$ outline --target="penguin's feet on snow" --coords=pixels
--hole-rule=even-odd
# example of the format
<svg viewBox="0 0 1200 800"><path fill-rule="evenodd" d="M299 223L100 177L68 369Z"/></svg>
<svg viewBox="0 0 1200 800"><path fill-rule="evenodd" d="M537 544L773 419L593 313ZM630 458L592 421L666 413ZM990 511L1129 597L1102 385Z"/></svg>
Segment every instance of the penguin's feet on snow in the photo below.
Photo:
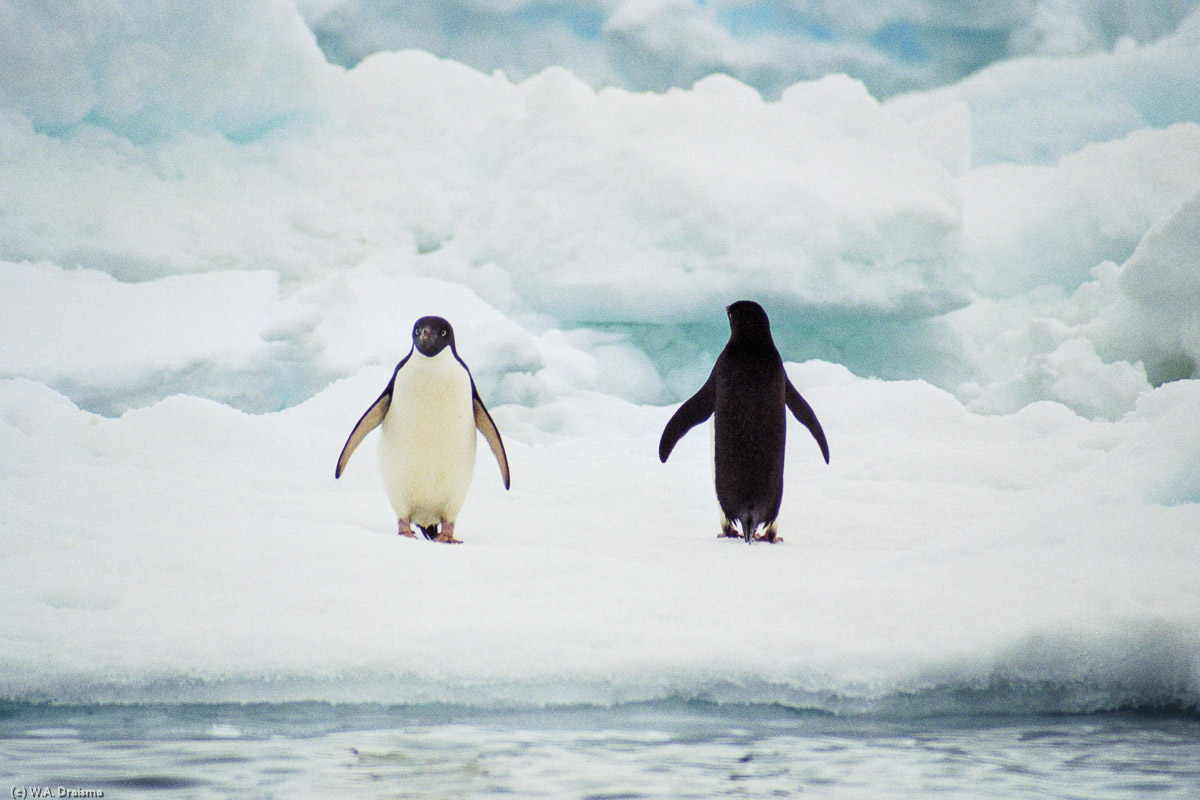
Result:
<svg viewBox="0 0 1200 800"><path fill-rule="evenodd" d="M774 527L767 527L762 529L762 533L756 533L753 537L753 541L759 542L776 543L781 543L785 540L779 535ZM722 526L721 533L718 534L718 538L727 538L742 539L745 537L731 524Z"/></svg>
<svg viewBox="0 0 1200 800"><path fill-rule="evenodd" d="M444 543L463 543L454 537L454 522L446 522L441 525L441 529L433 541Z"/></svg>
<svg viewBox="0 0 1200 800"><path fill-rule="evenodd" d="M398 535L409 538L416 538L416 534L414 533L408 520L400 519L398 522Z"/></svg>

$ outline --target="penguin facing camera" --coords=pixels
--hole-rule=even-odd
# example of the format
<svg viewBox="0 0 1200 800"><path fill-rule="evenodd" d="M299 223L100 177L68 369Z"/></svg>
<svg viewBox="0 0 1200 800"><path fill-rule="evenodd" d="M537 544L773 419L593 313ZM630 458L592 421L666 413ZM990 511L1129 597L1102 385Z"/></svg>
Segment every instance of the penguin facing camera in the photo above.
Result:
<svg viewBox="0 0 1200 800"><path fill-rule="evenodd" d="M676 411L665 427L659 443L660 461L664 463L683 434L712 416L715 487L721 514L721 537L742 537L747 542L757 541L778 542L777 519L782 501L787 409L808 428L828 464L829 451L825 435L813 411L788 379L781 357L773 341L767 314L756 302L741 300L726 307L732 333L704 385Z"/></svg>
<svg viewBox="0 0 1200 800"><path fill-rule="evenodd" d="M412 349L398 364L387 387L356 424L344 446L337 463L335 479L341 476L354 450L373 429L380 427L379 461L385 489L398 521L398 534L415 539L414 526L429 540L447 543L461 543L454 535L455 522L466 496L475 463L477 428L483 435L497 460L505 489L510 487L509 467L500 434L479 395L468 368L456 351L453 329L448 321L435 315L418 318L412 332Z"/></svg>

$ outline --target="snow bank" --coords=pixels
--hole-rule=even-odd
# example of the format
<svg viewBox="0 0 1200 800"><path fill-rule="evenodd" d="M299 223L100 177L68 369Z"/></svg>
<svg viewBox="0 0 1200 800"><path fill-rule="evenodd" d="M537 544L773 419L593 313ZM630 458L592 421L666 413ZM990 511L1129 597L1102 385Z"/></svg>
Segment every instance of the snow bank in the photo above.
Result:
<svg viewBox="0 0 1200 800"><path fill-rule="evenodd" d="M6 10L4 30L0 35L0 70L7 77L0 89L0 102L21 111L39 131L65 131L86 120L138 139L153 138L195 126L210 126L234 138L254 137L308 106L332 72L290 0L269 0L252 4L190 0L164 5L145 0L123 0L117 3L67 2L11 6Z"/></svg>
<svg viewBox="0 0 1200 800"><path fill-rule="evenodd" d="M498 402L542 403L566 391L601 390L644 402L661 398L662 382L648 358L616 336L584 331L565 334L556 328L534 335L462 286L431 278L398 277L365 266L308 282L282 296L276 272L227 271L174 276L136 283L122 283L99 271L23 263L0 265L0 286L10 310L0 321L0 335L7 343L0 353L0 377L24 376L61 390L92 411L113 415L176 392L197 395L259 413L297 404L333 380L372 365L394 366L412 347L406 335L413 320L433 310L454 320L462 354L479 387Z"/></svg>
<svg viewBox="0 0 1200 800"><path fill-rule="evenodd" d="M959 388L962 396L970 398L974 409L1006 414L1040 398L1056 399L1089 416L1119 417L1131 409L1137 397L1150 386L1200 375L1200 349L1197 344L1200 302L1195 265L1200 263L1200 197L1199 193L1156 221L1121 267L1107 261L1090 270L1090 278L1069 296L1058 290L1041 289L1021 298L981 301L949 317L979 365L982 379Z"/></svg>
<svg viewBox="0 0 1200 800"><path fill-rule="evenodd" d="M820 415L834 447L831 466L799 435L792 442L781 530L787 542L772 548L719 540L704 434L687 437L666 466L656 460L656 439L670 411L585 392L539 407L493 406L512 464L513 490L504 492L493 464L482 459L459 526L462 548L399 539L368 452L338 481L330 475L345 432L386 379L386 369L370 369L285 412L256 416L183 395L109 420L89 414L42 386L20 379L2 384L3 602L0 696L58 702L342 699L522 704L628 701L682 695L850 710L963 693L1016 691L1036 706L1077 710L1173 702L1200 705L1200 588L1193 565L1200 556L1200 484L1195 483L1200 382L1177 382L1142 396L1137 412L1119 422L1092 422L1045 402L1008 417L979 417L928 384L867 381L814 361L788 367Z"/></svg>
<svg viewBox="0 0 1200 800"><path fill-rule="evenodd" d="M139 148L86 126L73 136L50 140L28 131L9 129L15 159L0 177L13 199L4 235L9 260L87 261L127 278L220 268L265 268L303 277L375 259L399 270L459 279L494 301L512 306L514 292L526 307L576 321L693 321L733 293L770 291L794 309L928 315L964 304L964 279L957 262L958 207L951 182L939 165L920 156L911 132L882 112L859 84L839 78L796 87L772 105L730 79L712 78L690 92L658 97L611 91L598 93L563 72L550 71L517 86L415 53L374 57L337 85L338 112L317 130L296 129L288 137L238 146L209 135L185 136ZM668 287L687 287L688 293L666 308L655 300ZM66 185L96 186L63 198Z"/></svg>
<svg viewBox="0 0 1200 800"><path fill-rule="evenodd" d="M135 2L22 9L1 32L0 139L0 604L0 698L90 701L303 699L504 703L616 702L678 695L848 710L879 708L1072 710L1200 704L1200 593L1195 571L1200 502L1200 284L1200 115L1194 110L1195 12L1168 38L1089 55L1055 44L1056 60L1011 60L946 89L879 104L859 82L838 74L788 87L773 99L721 75L661 95L595 88L557 67L517 82L418 52L376 53L348 71L328 65L294 7L280 0L247 9L192 3L154 10ZM407 349L411 321L426 312L446 315L508 446L514 489L505 493L486 454L460 521L463 548L399 541L368 452L336 483L331 469L346 435ZM833 463L826 468L805 436L793 436L779 548L718 542L705 435L687 436L665 467L655 453L670 407L700 385L727 335L721 307L745 296L767 306L784 357L829 434ZM1092 31L1094 5L1054 6ZM654 7L593 8L654 21ZM1040 21L1048 40L1073 29Z"/></svg>
<svg viewBox="0 0 1200 800"><path fill-rule="evenodd" d="M1073 291L1086 277L1090 268L1104 261L1122 262L1130 256L1144 234L1157 222L1171 215L1200 189L1200 126L1188 122L1161 130L1145 129L1113 142L1088 146L1053 166L1003 165L975 170L957 179L963 199L963 226L970 269L977 289L989 296L1011 295L1051 284Z"/></svg>
<svg viewBox="0 0 1200 800"><path fill-rule="evenodd" d="M762 0L533 0L499 3L488 0L433 0L419 4L365 2L361 0L301 0L298 4L330 61L349 67L378 51L420 48L488 72L502 70L512 77L525 78L550 66L564 66L594 85L617 85L636 90L686 88L713 72L728 74L773 98L794 82L842 72L865 82L876 96L951 83L993 62L1024 55L1065 56L1112 50L1119 42L1151 43L1172 32L1194 7L1194 1L1149 4L1128 0L1058 0L1054 2L982 4L941 3L934 7L905 1L852 4L834 1L783 3Z"/></svg>
<svg viewBox="0 0 1200 800"><path fill-rule="evenodd" d="M82 401L110 412L156 400L167 387L207 394L230 402L252 391L256 373L282 368L265 336L271 306L278 302L278 278L274 273L254 272L174 276L140 284L121 284L105 273L86 269L66 271L52 264L4 263L0 265L0 292L5 296L5 313L0 320L0 336L7 342L0 354L0 376L22 375L63 388Z"/></svg>
<svg viewBox="0 0 1200 800"><path fill-rule="evenodd" d="M179 34L200 7L186 6L132 23L138 8L118 5L61 21L76 43L63 57L68 63L133 62L139 70L89 69L97 98L125 91L126 116L97 110L63 116L37 110L62 99L36 80L10 83L0 117L0 186L7 203L0 225L0 259L102 270L125 284L198 272L278 274L278 295L242 321L237 364L179 379L188 363L215 363L198 336L194 352L143 359L139 389L122 389L96 375L8 365L3 374L42 378L86 407L111 413L152 399L143 388L195 392L254 411L280 408L395 352L377 321L359 321L362 292L340 306L342 276L372 274L394 286L422 277L458 285L492 309L493 324L523 327L505 333L492 378L504 400L543 402L549 385L520 376L540 371L531 338L550 348L559 329L593 357L617 358L618 371L584 367L584 384L639 402L679 399L725 338L716 309L741 296L768 301L786 356L840 361L859 374L931 380L986 408L1007 411L1038 398L1067 402L1083 414L1127 413L1140 388L1139 361L1150 384L1188 374L1189 317L1125 315L1115 305L1095 315L1131 319L1126 335L1092 325L1075 333L1082 341L1046 361L1069 337L1052 336L1054 348L999 347L1045 311L1047 292L1080 290L1106 261L1121 265L1150 231L1164 225L1198 189L1199 116L1174 101L1175 117L1146 117L1127 134L1054 121L1080 144L1120 133L1049 162L971 167L971 153L1000 131L1026 132L1054 120L1052 104L1028 110L1029 119L986 117L980 86L1023 92L1047 71L1028 59L1009 63L945 90L879 104L855 81L839 76L793 85L770 103L743 84L719 75L659 96L595 89L557 68L518 83L416 52L376 54L346 73L322 63L308 32L282 4L204 21L198 39ZM1147 98L1191 97L1172 88L1189 79L1194 22L1190 16L1172 36L1113 54L1062 58L1063 71L1087 74L1086 87L1115 74ZM1060 388L1063 364L1083 365L1106 397L1095 401ZM36 47L13 48L14 72L33 76ZM33 39L56 18L44 9L22 18ZM258 122L233 125L239 105L265 114ZM1136 319L1163 322L1169 330L1151 336ZM152 70L164 53L176 56L178 69ZM288 72L294 83L266 80L272 69ZM1193 120L1163 128L1140 127L1178 119ZM219 63L226 72L196 83Z"/></svg>
<svg viewBox="0 0 1200 800"><path fill-rule="evenodd" d="M951 86L889 99L887 109L913 121L947 107L964 104L970 109L974 159L978 166L999 163L1052 163L1090 143L1115 140L1144 127L1160 128L1184 121L1200 122L1200 11L1192 9L1171 35L1140 47L1128 39L1119 40L1112 51L1084 55L1054 54L1001 62Z"/></svg>

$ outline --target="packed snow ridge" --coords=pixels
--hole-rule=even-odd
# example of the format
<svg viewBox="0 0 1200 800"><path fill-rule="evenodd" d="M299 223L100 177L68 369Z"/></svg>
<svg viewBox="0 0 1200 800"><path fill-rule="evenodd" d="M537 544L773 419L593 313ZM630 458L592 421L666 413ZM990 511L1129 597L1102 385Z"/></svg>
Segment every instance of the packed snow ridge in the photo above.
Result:
<svg viewBox="0 0 1200 800"><path fill-rule="evenodd" d="M125 1L23 8L0 34L0 398L0 698L67 702L292 699L503 703L612 702L679 696L857 710L920 703L1072 710L1200 704L1200 164L1200 13L1189 5L1113 28L1093 3L1037 4L1041 16L988 22L1015 34L968 77L939 77L911 51L866 73L758 82L736 69L683 82L658 55L702 22L724 30L722 58L741 64L777 23L741 4L568 3L555 20L602 43L639 41L613 61L660 92L571 65L483 74L460 62L367 39L367 4L276 1L234 7ZM485 448L458 525L459 549L399 540L370 454L333 482L333 465L348 432L408 349L412 321L428 313L446 317L508 448L513 491L504 493ZM728 334L723 307L745 297L764 305L792 380L818 413L833 454L827 467L793 424L777 548L718 542L708 443L687 436L664 467L655 444L675 404L699 388ZM866 18L804 33L839 53L904 40L903 30ZM546 34L532 16L505 41L517 48ZM351 57L332 59L334 22ZM469 14L497 13L494 4L466 3Z"/></svg>

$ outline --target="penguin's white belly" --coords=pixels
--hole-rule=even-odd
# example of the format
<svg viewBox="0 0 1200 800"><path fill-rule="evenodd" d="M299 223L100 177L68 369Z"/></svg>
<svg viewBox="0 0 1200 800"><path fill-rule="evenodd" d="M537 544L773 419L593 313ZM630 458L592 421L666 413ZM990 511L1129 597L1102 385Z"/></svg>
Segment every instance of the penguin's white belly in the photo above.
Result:
<svg viewBox="0 0 1200 800"><path fill-rule="evenodd" d="M462 506L471 480L476 454L476 433L471 386L468 373L447 349L430 359L416 351L397 373L389 409L380 426L381 436L378 450L383 481L391 504L398 518L424 527L454 521Z"/></svg>

